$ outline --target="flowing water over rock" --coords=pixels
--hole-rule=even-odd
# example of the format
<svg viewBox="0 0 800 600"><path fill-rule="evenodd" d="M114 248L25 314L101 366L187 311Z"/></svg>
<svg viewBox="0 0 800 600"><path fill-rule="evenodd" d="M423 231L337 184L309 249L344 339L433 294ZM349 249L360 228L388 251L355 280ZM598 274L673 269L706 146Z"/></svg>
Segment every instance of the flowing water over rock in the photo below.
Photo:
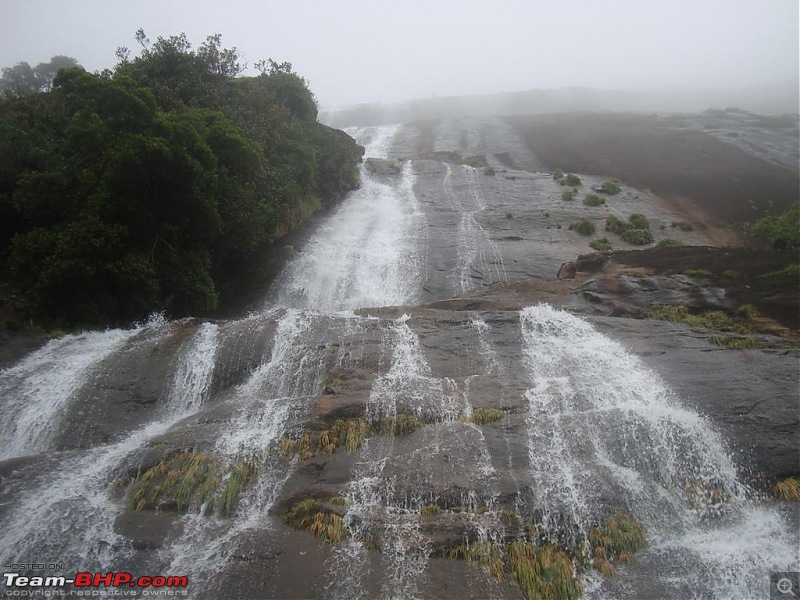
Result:
<svg viewBox="0 0 800 600"><path fill-rule="evenodd" d="M413 307L423 301L445 298L551 268L552 250L524 259L510 233L498 191L510 194L517 216L532 213L530 193L547 207L554 184L547 175L521 172L501 181L470 166L407 158L408 129L394 126L350 131L376 161L362 167L363 186L344 200L275 281L263 309L241 319L218 323L156 320L136 328L70 336L52 341L0 375L4 420L0 430L0 516L3 562L64 562L64 575L93 570L188 576L190 597L312 597L357 598L522 597L509 569L513 540L563 548L588 597L764 597L770 571L799 570L796 507L758 501L737 466L733 449L709 420L693 410L644 362L586 320L542 304L517 311L453 311ZM604 580L592 567L591 539L618 507L633 515L646 530L647 544L630 564L617 563L617 578ZM472 149L493 147L491 123L466 140ZM335 543L323 546L308 530Z"/></svg>

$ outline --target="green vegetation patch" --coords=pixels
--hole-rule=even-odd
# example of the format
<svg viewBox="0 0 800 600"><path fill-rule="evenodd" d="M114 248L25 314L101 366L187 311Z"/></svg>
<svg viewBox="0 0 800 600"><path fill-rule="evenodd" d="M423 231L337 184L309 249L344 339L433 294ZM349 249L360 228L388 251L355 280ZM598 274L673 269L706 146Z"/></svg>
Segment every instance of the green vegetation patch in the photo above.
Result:
<svg viewBox="0 0 800 600"><path fill-rule="evenodd" d="M568 230L573 230L582 235L587 236L593 234L596 230L595 225L593 221L588 219L583 219L573 223L569 226Z"/></svg>
<svg viewBox="0 0 800 600"><path fill-rule="evenodd" d="M583 204L587 206L594 207L600 206L604 204L606 200L595 194L587 194L583 200Z"/></svg>
<svg viewBox="0 0 800 600"><path fill-rule="evenodd" d="M384 417L371 424L362 418L343 420L337 420L327 429L319 431L307 431L296 437L286 437L280 440L280 451L283 456L290 457L298 457L302 460L308 460L320 453L333 454L337 449L342 448L349 452L353 452L362 446L365 440L371 435L393 436L398 435L408 435L423 425L422 421L414 415L399 414L393 417Z"/></svg>
<svg viewBox="0 0 800 600"><path fill-rule="evenodd" d="M606 520L602 526L594 529L589 533L588 540L592 549L592 567L600 572L605 577L612 577L615 571L614 562L626 563L633 560L633 553L644 547L646 543L646 535L641 523L628 513L618 507Z"/></svg>
<svg viewBox="0 0 800 600"><path fill-rule="evenodd" d="M745 235L762 244L777 250L800 250L800 200L788 210L777 215L770 215L763 217L752 223L746 224L743 228Z"/></svg>
<svg viewBox="0 0 800 600"><path fill-rule="evenodd" d="M800 277L800 263L791 263L784 268L780 270L769 272L763 276L769 278L794 277L793 278Z"/></svg>
<svg viewBox="0 0 800 600"><path fill-rule="evenodd" d="M693 327L743 334L751 333L753 329L752 316L733 317L722 311L716 310L705 311L694 315L683 305L655 305L648 313L648 318L652 319L683 323Z"/></svg>
<svg viewBox="0 0 800 600"><path fill-rule="evenodd" d="M621 190L621 186L617 180L612 179L604 182L600 187L600 191L610 195L618 194Z"/></svg>
<svg viewBox="0 0 800 600"><path fill-rule="evenodd" d="M306 531L317 537L323 542L330 544L340 543L345 537L346 533L342 517L334 510L344 505L340 502L335 502L333 498L327 504L315 498L307 498L295 503L290 509L281 513L281 519L289 526L295 529Z"/></svg>
<svg viewBox="0 0 800 600"><path fill-rule="evenodd" d="M96 75L65 63L44 91L7 90L0 98L0 153L3 158L0 213L0 270L14 297L13 309L47 327L104 326L135 321L169 305L173 315L209 310L217 306L219 282L265 246L273 243L313 212L331 204L360 183L358 163L364 150L344 133L317 123L317 106L305 80L292 71L290 63L261 62L258 77L241 76L244 67L235 49L222 47L220 36L211 36L194 50L185 34L149 41L140 31L141 53L136 57L121 49L115 69Z"/></svg>
<svg viewBox="0 0 800 600"><path fill-rule="evenodd" d="M244 489L257 478L259 471L258 461L253 457L238 457L229 464L223 464L219 457L211 454L183 452L175 455L156 464L135 480L129 494L128 503L129 510L139 511L173 505L180 511L184 511L193 505L200 506L205 505L205 514L210 514L215 510L221 515L227 516L233 513L239 496Z"/></svg>
<svg viewBox="0 0 800 600"><path fill-rule="evenodd" d="M474 410L470 420L472 422L479 425L484 425L501 420L506 416L506 412L500 409L492 408L479 408Z"/></svg>
<svg viewBox="0 0 800 600"><path fill-rule="evenodd" d="M647 245L653 243L654 239L652 232L648 229L642 229L634 228L625 230L620 236L622 240L634 245Z"/></svg>
<svg viewBox="0 0 800 600"><path fill-rule="evenodd" d="M682 231L686 232L690 232L694 230L694 226L690 223L681 221L679 222L673 222L671 225L672 228L677 228Z"/></svg>
<svg viewBox="0 0 800 600"><path fill-rule="evenodd" d="M644 245L652 243L654 240L653 234L650 230L650 224L646 216L640 213L633 213L626 221L614 215L609 215L606 220L605 230L619 235L626 242L636 245Z"/></svg>
<svg viewBox="0 0 800 600"><path fill-rule="evenodd" d="M578 194L577 190L573 189L569 189L571 190L565 190L561 195L562 200L567 201L574 201L576 198Z"/></svg>
<svg viewBox="0 0 800 600"><path fill-rule="evenodd" d="M451 559L464 560L474 563L485 569L499 582L508 577L518 585L528 600L578 599L584 591L581 582L576 578L574 565L568 555L552 544L534 545L531 541L516 540L507 544L503 544L487 541L457 546L445 552L444 556Z"/></svg>
<svg viewBox="0 0 800 600"><path fill-rule="evenodd" d="M604 237L594 240L589 244L592 249L599 251L608 251L612 250L612 245L607 238Z"/></svg>
<svg viewBox="0 0 800 600"><path fill-rule="evenodd" d="M767 347L767 344L756 338L752 337L715 336L710 338L710 341L715 345L731 349L739 350L754 349L761 349Z"/></svg>
<svg viewBox="0 0 800 600"><path fill-rule="evenodd" d="M666 238L659 241L657 245L659 247L679 247L684 245L682 241L674 238Z"/></svg>
<svg viewBox="0 0 800 600"><path fill-rule="evenodd" d="M566 185L572 187L582 186L582 181L577 175L573 174L567 174L563 179L562 185Z"/></svg>

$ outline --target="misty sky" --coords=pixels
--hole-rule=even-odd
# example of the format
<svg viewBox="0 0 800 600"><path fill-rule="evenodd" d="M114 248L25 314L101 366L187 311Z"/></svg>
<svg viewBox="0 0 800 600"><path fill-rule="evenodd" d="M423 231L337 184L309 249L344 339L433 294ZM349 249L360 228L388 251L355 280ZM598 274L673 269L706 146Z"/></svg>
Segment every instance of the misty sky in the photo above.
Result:
<svg viewBox="0 0 800 600"><path fill-rule="evenodd" d="M196 47L211 33L221 33L225 46L236 46L249 64L268 57L289 62L306 78L322 106L569 86L615 88L690 87L694 88L737 87L798 77L800 3L796 0L501 0L491 2L419 0L367 1L283 0L279 1L199 0L0 0L0 67L26 61L34 65L60 53L74 57L90 71L114 66L116 47L125 45L135 51L134 31L142 26L150 39L185 32Z"/></svg>

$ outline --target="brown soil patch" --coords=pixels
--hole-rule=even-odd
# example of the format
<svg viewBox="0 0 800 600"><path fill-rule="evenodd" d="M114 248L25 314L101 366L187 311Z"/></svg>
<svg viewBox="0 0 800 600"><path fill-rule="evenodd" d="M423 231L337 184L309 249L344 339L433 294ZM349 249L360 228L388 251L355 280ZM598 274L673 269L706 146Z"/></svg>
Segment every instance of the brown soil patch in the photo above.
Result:
<svg viewBox="0 0 800 600"><path fill-rule="evenodd" d="M648 189L679 208L683 198L683 210L690 212L686 205L686 199L714 219L703 221L708 227L752 220L768 209L770 202L775 211L785 211L800 196L800 176L791 170L766 162L703 132L671 129L654 115L576 113L506 117L506 121L518 130L536 157L549 168L615 178L637 188ZM751 203L760 209L754 212Z"/></svg>

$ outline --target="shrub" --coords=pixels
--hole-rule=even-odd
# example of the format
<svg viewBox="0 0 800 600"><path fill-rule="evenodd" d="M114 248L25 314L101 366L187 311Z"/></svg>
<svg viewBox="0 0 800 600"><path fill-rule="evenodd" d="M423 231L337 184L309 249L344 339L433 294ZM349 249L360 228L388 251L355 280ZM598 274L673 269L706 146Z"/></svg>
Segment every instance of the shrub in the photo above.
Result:
<svg viewBox="0 0 800 600"><path fill-rule="evenodd" d="M677 228L682 231L689 232L694 229L692 224L687 222L673 222L671 225L672 228Z"/></svg>
<svg viewBox="0 0 800 600"><path fill-rule="evenodd" d="M648 220L643 214L639 213L634 213L629 216L628 223L631 229L645 229L650 230L650 225Z"/></svg>
<svg viewBox="0 0 800 600"><path fill-rule="evenodd" d="M581 186L582 184L581 179L577 175L571 174L567 174L565 178L565 184L569 186Z"/></svg>
<svg viewBox="0 0 800 600"><path fill-rule="evenodd" d="M605 200L602 198L594 194L587 194L583 201L584 205L594 207L599 206L605 204Z"/></svg>
<svg viewBox="0 0 800 600"><path fill-rule="evenodd" d="M594 222L588 219L583 219L573 223L569 226L569 230L573 230L582 235L589 235L594 234L596 230Z"/></svg>
<svg viewBox="0 0 800 600"><path fill-rule="evenodd" d="M629 227L626 221L617 217L614 215L609 215L606 220L606 231L610 231L619 235L620 235Z"/></svg>
<svg viewBox="0 0 800 600"><path fill-rule="evenodd" d="M654 239L652 232L648 229L641 229L638 228L634 229L626 229L620 236L623 240L631 244L638 245L645 245L653 243Z"/></svg>
<svg viewBox="0 0 800 600"><path fill-rule="evenodd" d="M682 241L672 238L666 238L659 241L657 245L659 247L678 247L684 245Z"/></svg>
<svg viewBox="0 0 800 600"><path fill-rule="evenodd" d="M603 237L592 241L589 245L592 248L598 251L607 251L612 250L612 246L607 238Z"/></svg>
<svg viewBox="0 0 800 600"><path fill-rule="evenodd" d="M576 190L572 189L563 192L561 196L563 201L574 201L577 194Z"/></svg>
<svg viewBox="0 0 800 600"><path fill-rule="evenodd" d="M795 250L800 249L800 201L787 211L776 216L769 215L745 226L746 234L759 240L774 249L781 250Z"/></svg>
<svg viewBox="0 0 800 600"><path fill-rule="evenodd" d="M494 176L496 172L494 168L490 167L486 167L483 172L484 175L489 176Z"/></svg>
<svg viewBox="0 0 800 600"><path fill-rule="evenodd" d="M621 188L619 184L616 180L612 179L607 181L602 184L600 190L610 195L614 195L620 192Z"/></svg>
<svg viewBox="0 0 800 600"><path fill-rule="evenodd" d="M564 172L562 169L558 168L553 171L553 176L552 174L553 179L558 181L564 177Z"/></svg>

